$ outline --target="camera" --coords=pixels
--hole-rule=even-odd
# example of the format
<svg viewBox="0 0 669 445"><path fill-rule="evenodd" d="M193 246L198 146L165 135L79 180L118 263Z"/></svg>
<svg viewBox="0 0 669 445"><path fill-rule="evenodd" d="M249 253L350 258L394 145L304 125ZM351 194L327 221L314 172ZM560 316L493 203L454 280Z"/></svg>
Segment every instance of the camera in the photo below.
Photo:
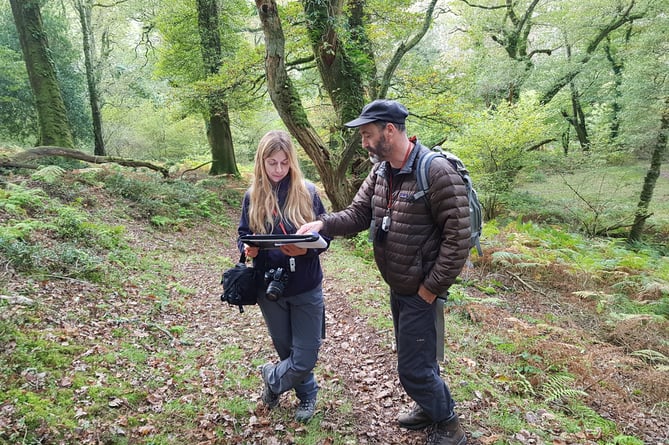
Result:
<svg viewBox="0 0 669 445"><path fill-rule="evenodd" d="M279 268L275 269L272 269L266 272L264 276L265 280L267 284L266 294L266 298L271 301L276 301L282 296L285 289L285 286L288 280L288 275L283 268Z"/></svg>

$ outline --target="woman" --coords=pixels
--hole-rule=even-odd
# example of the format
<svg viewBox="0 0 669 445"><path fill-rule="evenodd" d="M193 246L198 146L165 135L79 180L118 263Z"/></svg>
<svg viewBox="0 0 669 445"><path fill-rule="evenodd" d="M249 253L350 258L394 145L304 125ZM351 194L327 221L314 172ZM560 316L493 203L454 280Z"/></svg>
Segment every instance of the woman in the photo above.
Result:
<svg viewBox="0 0 669 445"><path fill-rule="evenodd" d="M327 249L308 249L289 244L276 249L261 249L243 244L239 241L240 252L244 251L247 257L253 258L254 266L263 269L269 277L270 292L259 298L258 302L275 348L281 361L277 364L267 363L260 368L264 384L261 399L271 409L278 405L281 393L294 389L299 402L295 417L299 421L306 422L312 417L315 411L318 388L313 372L324 331L324 304L321 285L323 274L318 256ZM255 158L254 179L244 198L238 232L240 236L250 234L294 234L298 227L326 211L312 183L305 180L299 167L297 155L289 134L283 131L270 131L261 139Z"/></svg>

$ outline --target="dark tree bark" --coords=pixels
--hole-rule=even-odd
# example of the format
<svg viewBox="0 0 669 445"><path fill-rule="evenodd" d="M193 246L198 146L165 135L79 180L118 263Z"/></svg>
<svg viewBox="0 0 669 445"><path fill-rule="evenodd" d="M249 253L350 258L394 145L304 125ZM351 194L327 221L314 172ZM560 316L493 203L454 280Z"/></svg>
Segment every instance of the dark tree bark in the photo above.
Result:
<svg viewBox="0 0 669 445"><path fill-rule="evenodd" d="M208 97L207 136L211 151L212 161L210 175L229 174L239 174L236 162L231 131L228 105L217 91L213 91ZM202 57L206 76L218 74L221 64L222 54L220 36L217 0L197 0L198 22L198 28L200 36Z"/></svg>
<svg viewBox="0 0 669 445"><path fill-rule="evenodd" d="M372 44L364 28L365 24L365 20L364 7L366 0L347 0L349 12L348 23L355 52L358 51L364 56L360 65L361 74L363 78L363 82L368 85L369 97L378 97L379 84L377 76L377 69Z"/></svg>
<svg viewBox="0 0 669 445"><path fill-rule="evenodd" d="M587 129L585 114L581 105L579 92L574 82L570 82L570 89L573 115L571 121L571 122L575 129L582 151L589 151L591 145Z"/></svg>
<svg viewBox="0 0 669 445"><path fill-rule="evenodd" d="M621 104L624 63L622 59L617 57L613 48L612 47L610 38L607 35L606 44L604 48L607 59L611 65L614 78L614 86L612 106L612 111L610 131L610 139L615 142L618 137L620 129L620 112L622 108ZM625 43L630 42L632 28L630 25L625 34Z"/></svg>
<svg viewBox="0 0 669 445"><path fill-rule="evenodd" d="M585 114L581 105L580 98L580 94L574 80L569 83L570 89L570 96L572 107L572 113L571 117L566 111L562 112L563 116L574 129L580 145L583 151L589 151L590 147L590 142L586 124ZM566 46L566 51L568 60L571 60L571 48L568 43Z"/></svg>
<svg viewBox="0 0 669 445"><path fill-rule="evenodd" d="M100 156L106 156L105 144L103 139L102 122L99 91L95 65L95 44L94 35L92 27L92 5L91 0L75 0L75 6L79 15L82 36L84 57L86 75L92 119L94 140L94 154Z"/></svg>
<svg viewBox="0 0 669 445"><path fill-rule="evenodd" d="M38 0L10 0L12 11L20 42L31 87L34 97L40 131L38 145L57 145L65 147L73 147L74 143L70 124L67 117L66 110L57 78L54 63L50 55L48 40L44 31Z"/></svg>
<svg viewBox="0 0 669 445"><path fill-rule="evenodd" d="M277 112L290 132L299 142L318 170L326 192L334 210L345 208L350 203L362 177L367 173L369 166L366 153L362 151L358 132L345 130L343 123L356 117L366 102L384 96L394 71L399 64L404 54L419 42L425 32L423 27L406 43L400 46L381 81L376 78L375 60L370 48L364 45L368 40L364 34L364 0L349 0L350 15L345 19L355 27L354 48L348 47L341 40L334 25L343 18L342 0L303 0L307 27L312 48L323 86L327 92L337 117L337 124L331 129L330 144L325 144L310 124L299 95L286 71L285 50L285 39L275 0L255 0L265 37L266 52L265 68L269 93ZM436 0L432 0L424 19L425 26L429 27ZM351 57L351 51L362 51L366 57ZM372 97L366 92L378 90L378 96Z"/></svg>
<svg viewBox="0 0 669 445"><path fill-rule="evenodd" d="M667 150L667 135L669 132L669 95L665 99L665 103L661 121L661 125L657 140L652 154L650 167L646 175L636 212L635 219L628 236L628 243L634 243L640 241L642 236L646 220L651 216L648 212L648 210L657 181L661 171L662 161Z"/></svg>

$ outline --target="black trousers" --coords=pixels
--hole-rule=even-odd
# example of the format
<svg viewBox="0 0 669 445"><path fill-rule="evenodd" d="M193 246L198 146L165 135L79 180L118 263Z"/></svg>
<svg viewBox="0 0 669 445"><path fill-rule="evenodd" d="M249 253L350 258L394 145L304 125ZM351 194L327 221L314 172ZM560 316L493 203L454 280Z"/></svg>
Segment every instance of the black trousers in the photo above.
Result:
<svg viewBox="0 0 669 445"><path fill-rule="evenodd" d="M390 301L397 347L398 361L397 368L401 384L408 395L432 418L433 422L439 422L450 418L454 413L455 404L451 396L449 388L440 376L440 370L436 354L436 330L435 325L437 304L427 304L419 295L399 295L391 290Z"/></svg>

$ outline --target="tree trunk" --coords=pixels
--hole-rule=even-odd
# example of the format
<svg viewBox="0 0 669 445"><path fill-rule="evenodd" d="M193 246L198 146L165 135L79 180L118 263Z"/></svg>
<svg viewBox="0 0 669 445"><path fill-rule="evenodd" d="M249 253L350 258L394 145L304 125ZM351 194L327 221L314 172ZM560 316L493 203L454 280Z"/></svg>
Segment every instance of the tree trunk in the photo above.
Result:
<svg viewBox="0 0 669 445"><path fill-rule="evenodd" d="M564 111L562 113L565 119L570 125L574 127L582 151L589 151L590 147L590 143L587 130L584 112L580 103L579 92L573 79L569 84L570 88L570 96L572 107L572 115L570 116L568 112ZM565 45L567 58L570 62L572 59L571 47L568 43Z"/></svg>
<svg viewBox="0 0 669 445"><path fill-rule="evenodd" d="M50 54L47 37L44 31L38 0L10 0L12 10L32 91L34 96L40 131L38 145L56 145L64 147L74 147L74 142L70 124L67 117L66 110L57 78L54 64Z"/></svg>
<svg viewBox="0 0 669 445"><path fill-rule="evenodd" d="M234 150L229 148L234 146L233 145L228 108L226 104L220 104L218 109L211 107L209 121L207 128L207 136L212 154L212 164L209 173L210 175L229 174L237 175L239 172L236 165Z"/></svg>
<svg viewBox="0 0 669 445"><path fill-rule="evenodd" d="M97 156L93 155L69 148L54 146L39 146L32 149L26 150L19 153L12 159L0 159L0 166L20 168L35 168L38 166L23 163L23 161L44 157L51 157L56 156L76 159L95 164L112 163L130 167L144 167L161 173L165 179L169 177L169 172L167 168L144 161L107 156Z"/></svg>
<svg viewBox="0 0 669 445"><path fill-rule="evenodd" d="M667 135L669 132L669 95L665 99L665 104L661 121L661 126L651 159L650 167L646 175L636 212L635 219L628 236L628 243L634 243L640 241L646 221L650 216L648 210L657 181L660 174L662 163L667 147Z"/></svg>
<svg viewBox="0 0 669 445"><path fill-rule="evenodd" d="M207 137L210 147L212 158L211 175L228 174L238 175L239 171L236 162L229 118L228 107L222 98L214 91L209 96L209 111L207 119ZM222 55L219 27L217 0L197 0L198 22L198 28L200 36L202 57L206 77L219 73Z"/></svg>
<svg viewBox="0 0 669 445"><path fill-rule="evenodd" d="M589 151L591 143L590 142L586 124L585 113L584 113L580 102L579 93L574 82L570 82L570 86L573 117L571 122L575 129L582 151Z"/></svg>
<svg viewBox="0 0 669 445"><path fill-rule="evenodd" d="M377 69L372 44L365 30L364 11L365 0L347 0L349 12L348 24L350 32L350 37L355 46L360 50L365 57L359 64L363 81L368 86L370 97L378 97L379 86L377 76Z"/></svg>
<svg viewBox="0 0 669 445"><path fill-rule="evenodd" d="M106 151L103 136L101 110L95 66L95 47L94 36L92 26L92 5L90 0L76 0L75 6L79 14L82 36L85 67L92 119L94 140L94 154L98 156L106 156Z"/></svg>
<svg viewBox="0 0 669 445"><path fill-rule="evenodd" d="M302 0L308 33L323 85L327 92L337 117L337 123L331 127L329 145L324 144L309 122L300 98L287 73L285 65L285 39L278 13L276 0L255 0L264 33L266 49L265 69L269 94L278 113L291 134L296 138L314 164L319 173L333 210L343 209L351 202L360 182L366 175L370 167L367 153L362 150L358 132L344 129L343 123L356 117L369 97L365 91L378 91L378 97L384 97L386 89L376 78L375 60L364 31L364 0L348 0L349 22L354 41L363 46L354 48L357 54L364 53L367 57L352 59L333 24L343 22L343 0ZM400 45L382 78L389 86L392 75L405 53L420 41L431 21L436 0L431 0L424 18L424 25L411 40Z"/></svg>
<svg viewBox="0 0 669 445"><path fill-rule="evenodd" d="M616 59L616 55L611 45L611 41L609 36L607 36L606 44L604 48L607 59L610 63L614 77L614 85L610 134L611 141L615 142L618 137L620 130L620 113L622 108L621 104L622 96L622 91L624 64L622 58ZM632 26L629 26L625 34L625 43L628 44L631 38L632 30Z"/></svg>
<svg viewBox="0 0 669 445"><path fill-rule="evenodd" d="M285 40L278 14L277 6L275 0L256 0L256 5L265 35L266 51L265 67L267 80L267 85L270 97L279 115L290 133L294 136L313 162L320 175L327 195L334 210L338 210L346 207L350 201L352 189L346 179L337 175L338 169L327 148L309 122L300 100L299 94L294 87L287 73L285 65Z"/></svg>

